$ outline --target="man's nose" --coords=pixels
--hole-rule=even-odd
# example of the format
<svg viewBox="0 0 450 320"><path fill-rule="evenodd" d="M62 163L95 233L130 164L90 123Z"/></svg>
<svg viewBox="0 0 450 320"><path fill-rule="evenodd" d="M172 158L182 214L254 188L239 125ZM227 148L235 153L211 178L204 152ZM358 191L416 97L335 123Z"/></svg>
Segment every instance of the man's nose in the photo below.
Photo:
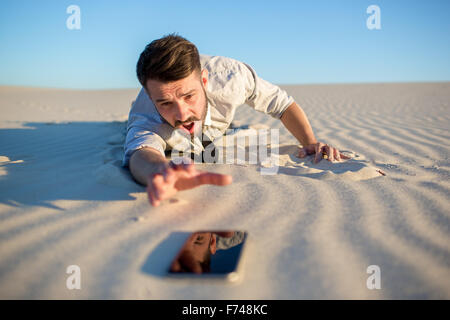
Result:
<svg viewBox="0 0 450 320"><path fill-rule="evenodd" d="M176 102L175 103L174 109L175 111L175 120L181 121L182 122L186 121L189 117L189 114L188 107L185 103L178 101Z"/></svg>

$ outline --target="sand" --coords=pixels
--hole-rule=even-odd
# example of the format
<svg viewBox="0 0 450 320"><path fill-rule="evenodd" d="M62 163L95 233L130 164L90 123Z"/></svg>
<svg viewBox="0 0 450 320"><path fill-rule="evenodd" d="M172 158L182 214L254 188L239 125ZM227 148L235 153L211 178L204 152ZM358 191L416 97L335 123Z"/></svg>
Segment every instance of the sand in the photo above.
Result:
<svg viewBox="0 0 450 320"><path fill-rule="evenodd" d="M133 181L128 170L121 168L126 121L131 101L135 99L139 89L90 91L12 87L0 87L0 299L318 299L415 299L450 298L450 131L450 83L411 83L407 84L363 84L283 86L305 110L319 139L342 149L352 156L351 160L334 164L324 161L314 165L309 157L303 160L296 157L297 143L279 121L244 106L238 109L235 123L250 128L280 128L279 166L275 175L261 175L264 164L199 164L198 168L233 175L233 183L227 187L205 186L180 193L157 208L150 207L144 188ZM163 273L183 241L184 232L207 229L245 229L249 234L242 282L235 284L167 279ZM77 264L81 271L81 290L68 290L66 267ZM381 271L381 289L369 290L366 285L369 265L378 265Z"/></svg>

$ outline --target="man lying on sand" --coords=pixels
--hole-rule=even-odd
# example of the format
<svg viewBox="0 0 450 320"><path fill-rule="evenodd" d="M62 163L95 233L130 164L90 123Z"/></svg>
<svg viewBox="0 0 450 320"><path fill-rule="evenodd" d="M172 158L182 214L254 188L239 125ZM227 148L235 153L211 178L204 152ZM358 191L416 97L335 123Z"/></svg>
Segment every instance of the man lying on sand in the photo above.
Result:
<svg viewBox="0 0 450 320"><path fill-rule="evenodd" d="M132 175L139 183L146 185L150 203L154 206L158 206L162 200L169 198L179 191L193 188L205 184L224 186L232 182L232 176L196 170L194 163L175 164L165 158L165 151L174 147L180 140L174 138L174 133L180 129L193 140L196 133L201 132L212 141L224 133L231 123L237 107L244 104L279 119L288 130L303 146L299 152L299 158L315 153L315 162L320 161L325 154L330 162L348 158L336 149L324 143L317 141L306 115L298 104L282 89L258 77L253 69L244 63L230 58L200 55L195 45L182 37L175 35L169 35L149 43L141 54L137 64L137 77L143 87L132 107L129 116L125 146L124 166L129 166Z"/></svg>

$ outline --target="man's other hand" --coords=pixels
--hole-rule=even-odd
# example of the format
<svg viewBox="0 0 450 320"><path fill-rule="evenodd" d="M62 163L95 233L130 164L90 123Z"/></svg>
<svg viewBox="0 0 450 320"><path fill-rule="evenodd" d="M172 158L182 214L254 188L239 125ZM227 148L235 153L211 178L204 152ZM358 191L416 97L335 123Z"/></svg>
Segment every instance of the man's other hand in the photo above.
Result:
<svg viewBox="0 0 450 320"><path fill-rule="evenodd" d="M335 161L340 161L344 159L350 159L350 157L343 154L339 152L339 150L329 145L319 142L318 143L307 145L306 147L300 148L299 152L298 157L302 158L308 155L315 154L314 163L317 163L326 156L328 160L332 162Z"/></svg>
<svg viewBox="0 0 450 320"><path fill-rule="evenodd" d="M198 171L192 163L182 164L173 164L165 169L160 173L149 175L147 179L147 191L150 203L154 206L158 206L160 202L173 196L179 191L194 188L204 184L209 184L223 186L230 184L233 178L229 175L214 173L203 171Z"/></svg>

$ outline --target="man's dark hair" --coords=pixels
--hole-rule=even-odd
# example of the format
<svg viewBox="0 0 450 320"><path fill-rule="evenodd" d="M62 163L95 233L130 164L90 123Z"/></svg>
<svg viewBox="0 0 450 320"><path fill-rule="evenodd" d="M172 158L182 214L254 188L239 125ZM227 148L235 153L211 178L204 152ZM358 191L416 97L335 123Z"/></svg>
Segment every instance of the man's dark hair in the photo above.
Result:
<svg viewBox="0 0 450 320"><path fill-rule="evenodd" d="M149 43L141 54L137 63L136 71L139 82L145 88L148 79L157 80L163 82L167 82L176 81L185 78L195 71L201 72L200 58L198 50L195 45L186 39L175 34L170 34Z"/></svg>

